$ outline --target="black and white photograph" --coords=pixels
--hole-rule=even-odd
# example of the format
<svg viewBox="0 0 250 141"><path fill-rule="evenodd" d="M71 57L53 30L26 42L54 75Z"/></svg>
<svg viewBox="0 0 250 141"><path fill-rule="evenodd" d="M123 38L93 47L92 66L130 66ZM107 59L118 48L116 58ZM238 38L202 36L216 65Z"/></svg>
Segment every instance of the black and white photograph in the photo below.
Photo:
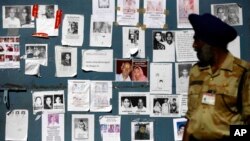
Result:
<svg viewBox="0 0 250 141"><path fill-rule="evenodd" d="M55 56L56 72L55 76L58 77L73 77L73 76L77 75L77 48L73 47L55 46Z"/></svg>
<svg viewBox="0 0 250 141"><path fill-rule="evenodd" d="M149 108L148 93L140 92L130 92L132 93L126 92L120 92L119 95L119 114L124 115L134 114L147 115L149 114Z"/></svg>
<svg viewBox="0 0 250 141"><path fill-rule="evenodd" d="M102 17L95 15L91 15L90 32L90 46L101 47L111 47L112 41L112 37L113 21L112 17Z"/></svg>
<svg viewBox="0 0 250 141"><path fill-rule="evenodd" d="M64 92L63 90L60 90L56 91L34 91L32 95L33 103L33 112L34 114L38 112L42 112L59 113L63 113L65 111L64 96Z"/></svg>
<svg viewBox="0 0 250 141"><path fill-rule="evenodd" d="M34 28L34 19L31 12L32 10L32 6L30 5L14 5L12 6L3 6L3 28Z"/></svg>
<svg viewBox="0 0 250 141"><path fill-rule="evenodd" d="M44 95L43 100L44 98L44 109L53 109L53 95Z"/></svg>
<svg viewBox="0 0 250 141"><path fill-rule="evenodd" d="M98 8L109 8L110 4L110 0L98 0Z"/></svg>
<svg viewBox="0 0 250 141"><path fill-rule="evenodd" d="M68 26L69 24L68 28L67 33L71 35L78 34L78 22L74 21L68 21Z"/></svg>
<svg viewBox="0 0 250 141"><path fill-rule="evenodd" d="M64 104L64 100L63 95L56 95L55 93L54 98L54 102L53 100L54 104L53 102L54 109L63 109Z"/></svg>
<svg viewBox="0 0 250 141"><path fill-rule="evenodd" d="M153 58L154 62L174 62L175 60L175 33L174 31L156 30L152 32L153 52Z"/></svg>
<svg viewBox="0 0 250 141"><path fill-rule="evenodd" d="M140 28L134 27L123 27L122 32L123 32L122 37L123 35L123 58L145 58L145 31Z"/></svg>
<svg viewBox="0 0 250 141"><path fill-rule="evenodd" d="M242 7L236 3L227 3L223 4L212 4L211 7L211 13L220 19L224 22L232 26L234 26L243 25L242 14Z"/></svg>
<svg viewBox="0 0 250 141"><path fill-rule="evenodd" d="M189 76L189 72L192 66L195 62L184 62L180 63L175 63L175 68L176 74L175 79L176 77L176 93L179 94L187 94L188 92Z"/></svg>
<svg viewBox="0 0 250 141"><path fill-rule="evenodd" d="M93 114L89 115L85 114L72 114L71 126L71 141L94 141L94 132L95 128L94 124L95 118Z"/></svg>
<svg viewBox="0 0 250 141"><path fill-rule="evenodd" d="M174 134L175 141L181 141L183 139L183 135L185 130L186 122L187 124L187 119L185 118L174 118L173 120Z"/></svg>
<svg viewBox="0 0 250 141"><path fill-rule="evenodd" d="M95 21L97 22L93 22L93 33L111 33L111 25L107 22L101 22Z"/></svg>
<svg viewBox="0 0 250 141"><path fill-rule="evenodd" d="M46 59L47 57L47 44L26 44L26 46L25 46L27 58L34 59Z"/></svg>
<svg viewBox="0 0 250 141"><path fill-rule="evenodd" d="M88 130L88 118L75 118L74 121L74 138L77 139L88 139L88 133L89 135Z"/></svg>
<svg viewBox="0 0 250 141"><path fill-rule="evenodd" d="M173 94L171 95L150 95L150 102L152 107L149 109L151 109L150 116L155 117L179 117L181 113L181 95Z"/></svg>
<svg viewBox="0 0 250 141"><path fill-rule="evenodd" d="M71 52L62 52L61 55L61 64L64 66L71 66Z"/></svg>
<svg viewBox="0 0 250 141"><path fill-rule="evenodd" d="M152 141L154 140L153 133L154 135L153 131L154 133L153 126L153 122L131 122L131 137L132 141L139 141L143 140L148 141Z"/></svg>

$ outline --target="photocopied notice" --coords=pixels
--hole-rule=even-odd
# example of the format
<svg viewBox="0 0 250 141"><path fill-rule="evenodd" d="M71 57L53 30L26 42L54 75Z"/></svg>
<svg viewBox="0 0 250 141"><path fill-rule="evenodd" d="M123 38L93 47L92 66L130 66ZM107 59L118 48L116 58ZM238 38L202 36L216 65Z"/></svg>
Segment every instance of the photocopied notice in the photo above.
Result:
<svg viewBox="0 0 250 141"><path fill-rule="evenodd" d="M166 0L145 0L144 2L144 6L145 12L143 18L143 23L146 27L147 28L164 28L165 24L165 19L166 17L165 12L166 4Z"/></svg>
<svg viewBox="0 0 250 141"><path fill-rule="evenodd" d="M131 141L154 141L154 129L153 122L148 121L142 122L138 122L134 121L132 122L131 123Z"/></svg>
<svg viewBox="0 0 250 141"><path fill-rule="evenodd" d="M141 1L135 0L118 0L117 3L117 18L116 20L119 25L125 25L136 26L139 22L139 15L138 11L139 7L139 2Z"/></svg>
<svg viewBox="0 0 250 141"><path fill-rule="evenodd" d="M43 114L42 115L42 141L64 141L64 114L52 113L49 114L45 113Z"/></svg>
<svg viewBox="0 0 250 141"><path fill-rule="evenodd" d="M154 31L152 32L153 36L152 38L153 46L152 44L153 50L153 62L175 62L175 47L176 49L175 40L175 32L171 31Z"/></svg>
<svg viewBox="0 0 250 141"><path fill-rule="evenodd" d="M175 72L176 88L176 93L179 94L188 94L188 90L189 78L189 73L192 66L195 62L184 62L180 63L175 63Z"/></svg>
<svg viewBox="0 0 250 141"><path fill-rule="evenodd" d="M16 68L20 68L20 37L18 36L0 36L0 69Z"/></svg>
<svg viewBox="0 0 250 141"><path fill-rule="evenodd" d="M78 114L72 114L72 130L71 128L72 134L72 141L94 141L94 132L95 128L94 123L95 119L94 115Z"/></svg>
<svg viewBox="0 0 250 141"><path fill-rule="evenodd" d="M2 14L3 28L34 28L34 17L31 15L32 11L32 6L30 5L4 5L6 6L2 6Z"/></svg>
<svg viewBox="0 0 250 141"><path fill-rule="evenodd" d="M68 111L88 111L90 107L90 101L89 103L90 97L90 80L68 80L68 98Z"/></svg>
<svg viewBox="0 0 250 141"><path fill-rule="evenodd" d="M180 28L192 28L191 24L189 23L188 16L189 14L194 13L199 14L199 0L177 0L177 27Z"/></svg>
<svg viewBox="0 0 250 141"><path fill-rule="evenodd" d="M83 15L69 14L65 14L64 17L63 21L62 34L62 45L77 46L82 46L84 38L84 17Z"/></svg>
<svg viewBox="0 0 250 141"><path fill-rule="evenodd" d="M58 9L58 5L39 5L38 8L38 18L36 20L36 32L39 33L45 33L49 35L47 36L58 36L58 30L59 29L55 28L56 17L56 13Z"/></svg>
<svg viewBox="0 0 250 141"><path fill-rule="evenodd" d="M185 127L187 122L187 119L185 118L177 118L173 119L174 134L174 137L175 141L182 141L184 132L185 131Z"/></svg>
<svg viewBox="0 0 250 141"><path fill-rule="evenodd" d="M108 17L102 17L95 15L91 15L90 32L90 46L103 47L111 47L112 41L112 35L113 23L112 18Z"/></svg>
<svg viewBox="0 0 250 141"><path fill-rule="evenodd" d="M97 50L90 49L88 50L82 50L82 69L86 71L106 72L113 72L113 50L109 49Z"/></svg>
<svg viewBox="0 0 250 141"><path fill-rule="evenodd" d="M28 110L24 109L14 109L16 110L12 110L9 114L9 112L6 113L6 117L5 132L5 140L12 141L27 141L28 134Z"/></svg>
<svg viewBox="0 0 250 141"><path fill-rule="evenodd" d="M47 66L48 58L48 45L46 44L25 44L25 74L28 75L40 75L40 65Z"/></svg>
<svg viewBox="0 0 250 141"><path fill-rule="evenodd" d="M150 101L151 105L150 110L150 116L153 117L180 117L181 115L181 111L182 105L181 101L182 95L173 94L169 95L160 94L158 95L150 95Z"/></svg>
<svg viewBox="0 0 250 141"><path fill-rule="evenodd" d="M122 33L123 39L123 58L129 58L133 57L140 58L145 58L145 31L140 29L141 28L133 27L123 27L123 35Z"/></svg>
<svg viewBox="0 0 250 141"><path fill-rule="evenodd" d="M148 115L149 113L149 93L145 92L119 92L119 100L118 98L119 104L119 114L122 115Z"/></svg>
<svg viewBox="0 0 250 141"><path fill-rule="evenodd" d="M112 98L112 81L91 81L91 98L90 96L91 102L90 107L90 111L95 112L108 112L112 110L112 106L110 101Z"/></svg>
<svg viewBox="0 0 250 141"><path fill-rule="evenodd" d="M211 7L211 13L220 19L224 22L232 26L236 26L243 25L242 10L242 6L241 6L237 3L225 3L223 4L212 4Z"/></svg>
<svg viewBox="0 0 250 141"><path fill-rule="evenodd" d="M65 104L64 99L65 99L64 95L64 91L63 90L60 90L56 91L33 91L32 95L33 99L33 114L36 114L37 112L41 112L41 111L46 113L64 113L65 111Z"/></svg>
<svg viewBox="0 0 250 141"><path fill-rule="evenodd" d="M173 69L172 63L151 63L150 66L150 93L153 94L161 93L164 94L171 94L172 92L172 67Z"/></svg>
<svg viewBox="0 0 250 141"><path fill-rule="evenodd" d="M181 104L182 108L181 106L181 116L185 116L187 112L188 108L188 95L182 95Z"/></svg>
<svg viewBox="0 0 250 141"><path fill-rule="evenodd" d="M102 138L102 141L120 141L121 122L121 116L107 115L105 116L101 116L99 117L100 129L101 134Z"/></svg>
<svg viewBox="0 0 250 141"><path fill-rule="evenodd" d="M72 77L76 75L77 75L77 48L69 47L55 46L55 58L56 68L56 72L55 76L58 77Z"/></svg>
<svg viewBox="0 0 250 141"><path fill-rule="evenodd" d="M178 62L191 61L198 61L197 55L192 46L193 46L193 41L194 31L192 30L185 30L181 31L177 31L175 32L176 34L176 57Z"/></svg>
<svg viewBox="0 0 250 141"><path fill-rule="evenodd" d="M102 15L104 17L113 17L111 18L113 22L114 20L115 22L115 0L92 0L92 14L95 15Z"/></svg>

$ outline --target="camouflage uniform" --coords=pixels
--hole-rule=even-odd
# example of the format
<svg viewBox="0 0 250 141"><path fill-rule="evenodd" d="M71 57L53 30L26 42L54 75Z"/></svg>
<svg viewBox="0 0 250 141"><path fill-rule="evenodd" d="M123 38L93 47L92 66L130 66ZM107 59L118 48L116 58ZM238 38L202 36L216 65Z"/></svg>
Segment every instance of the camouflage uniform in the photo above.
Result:
<svg viewBox="0 0 250 141"><path fill-rule="evenodd" d="M229 136L229 125L237 125L244 124L243 120L249 119L250 113L250 74L249 70L250 66L247 62L234 57L229 52L226 59L219 69L213 74L210 66L206 67L201 67L197 64L193 66L190 72L190 77L188 97L188 110L186 116L189 120L189 124L187 130L187 132L197 139L202 140L214 140ZM237 111L237 95L239 82L242 74L244 70L247 70L245 76L243 80L243 84L242 105L243 103L242 113L232 112L233 111ZM203 104L202 101L202 95L210 90L214 91L215 97L215 105Z"/></svg>

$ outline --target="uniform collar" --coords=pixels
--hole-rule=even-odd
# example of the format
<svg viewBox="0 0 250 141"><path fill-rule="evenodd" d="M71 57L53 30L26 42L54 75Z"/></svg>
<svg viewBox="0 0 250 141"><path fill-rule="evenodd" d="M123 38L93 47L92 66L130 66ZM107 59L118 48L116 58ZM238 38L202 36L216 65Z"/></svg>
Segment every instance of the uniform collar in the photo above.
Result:
<svg viewBox="0 0 250 141"><path fill-rule="evenodd" d="M220 68L220 70L225 70L232 71L233 69L233 65L234 57L229 51L225 59ZM209 66L204 66L206 67L199 66L199 69L202 70L211 69L211 68L210 64Z"/></svg>

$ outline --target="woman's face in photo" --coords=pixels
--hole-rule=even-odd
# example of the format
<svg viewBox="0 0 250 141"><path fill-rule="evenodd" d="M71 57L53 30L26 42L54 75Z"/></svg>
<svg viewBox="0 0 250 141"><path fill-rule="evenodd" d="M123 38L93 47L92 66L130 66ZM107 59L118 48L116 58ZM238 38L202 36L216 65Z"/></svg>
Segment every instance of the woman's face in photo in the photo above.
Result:
<svg viewBox="0 0 250 141"><path fill-rule="evenodd" d="M65 57L66 60L69 60L70 59L70 55L68 54L66 54Z"/></svg>
<svg viewBox="0 0 250 141"><path fill-rule="evenodd" d="M22 11L22 17L25 17L23 18L27 17L27 11L28 10L24 9Z"/></svg>
<svg viewBox="0 0 250 141"><path fill-rule="evenodd" d="M42 101L40 97L37 97L36 100L36 104L41 105L42 105Z"/></svg>
<svg viewBox="0 0 250 141"><path fill-rule="evenodd" d="M57 102L55 103L61 103L61 101L60 97L57 97L55 101Z"/></svg>
<svg viewBox="0 0 250 141"><path fill-rule="evenodd" d="M182 72L183 77L184 76L188 76L188 70L187 69L183 69Z"/></svg>
<svg viewBox="0 0 250 141"><path fill-rule="evenodd" d="M155 35L155 39L158 41L162 40L161 39L161 34L160 33L156 33Z"/></svg>
<svg viewBox="0 0 250 141"><path fill-rule="evenodd" d="M139 78L140 76L140 70L137 68L134 69L134 74L135 78Z"/></svg>
<svg viewBox="0 0 250 141"><path fill-rule="evenodd" d="M123 102L124 107L129 108L130 107L130 103L129 99L125 98Z"/></svg>
<svg viewBox="0 0 250 141"><path fill-rule="evenodd" d="M47 105L51 105L52 101L50 97L47 97L46 99L46 103Z"/></svg>

